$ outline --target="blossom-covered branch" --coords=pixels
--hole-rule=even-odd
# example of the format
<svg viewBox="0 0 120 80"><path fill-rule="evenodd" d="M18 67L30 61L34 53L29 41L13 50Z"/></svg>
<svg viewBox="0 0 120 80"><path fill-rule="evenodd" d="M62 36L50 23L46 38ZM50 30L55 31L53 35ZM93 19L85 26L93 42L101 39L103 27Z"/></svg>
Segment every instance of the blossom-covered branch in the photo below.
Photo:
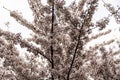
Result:
<svg viewBox="0 0 120 80"><path fill-rule="evenodd" d="M38 48L34 46L25 40L23 40L19 34L16 35L7 31L4 31L0 29L0 35L5 36L6 39L11 40L12 40L14 44L15 44L19 43L22 47L26 47L28 51L32 52L36 55L40 54L41 55L46 58L50 63L52 61L42 52L44 51L42 51Z"/></svg>

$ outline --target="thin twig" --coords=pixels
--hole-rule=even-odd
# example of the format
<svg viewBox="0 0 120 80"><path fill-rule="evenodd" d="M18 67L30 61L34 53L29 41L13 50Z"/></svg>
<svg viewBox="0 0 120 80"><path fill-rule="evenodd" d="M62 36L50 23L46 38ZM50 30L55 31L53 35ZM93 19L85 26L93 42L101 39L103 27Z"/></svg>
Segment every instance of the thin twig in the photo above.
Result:
<svg viewBox="0 0 120 80"><path fill-rule="evenodd" d="M6 8L3 6L4 9L10 12L11 12L11 10Z"/></svg>

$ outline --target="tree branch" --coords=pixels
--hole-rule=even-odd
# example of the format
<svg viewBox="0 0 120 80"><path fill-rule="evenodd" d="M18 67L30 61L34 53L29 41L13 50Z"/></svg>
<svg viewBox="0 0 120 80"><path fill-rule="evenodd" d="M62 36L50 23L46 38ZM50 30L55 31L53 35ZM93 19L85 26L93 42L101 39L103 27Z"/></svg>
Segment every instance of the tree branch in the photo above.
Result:
<svg viewBox="0 0 120 80"><path fill-rule="evenodd" d="M73 58L71 64L70 63L70 68L69 68L67 76L67 80L70 80L70 75L73 65L74 62L76 57L77 52L79 45L80 45L82 48L82 43L81 45L79 44L82 42L80 40L82 39L80 39L83 31L82 31L84 26L87 24L87 18L85 18L80 28L78 37L77 40L78 38L77 43L75 47L75 50L73 54ZM88 14L87 13L87 15L88 15Z"/></svg>
<svg viewBox="0 0 120 80"><path fill-rule="evenodd" d="M52 45L53 37L53 33L54 21L54 0L52 0L52 16L51 29L51 44L50 48L51 52L51 59L52 63L51 61L52 69L54 69L54 61L53 56L54 58L53 53L53 43ZM51 76L52 80L54 80L54 76L52 74Z"/></svg>
<svg viewBox="0 0 120 80"><path fill-rule="evenodd" d="M6 31L4 31L0 29L0 36L5 36L6 40L10 40L13 41L14 44L21 43L19 44L23 47L26 47L29 52L32 52L36 55L40 54L41 55L51 63L51 60L42 52L44 51L42 51L38 48L34 46L25 40L21 38L22 37L18 34L16 34Z"/></svg>
<svg viewBox="0 0 120 80"><path fill-rule="evenodd" d="M73 56L72 62L71 62L69 70L67 76L67 80L69 80L70 76L70 73L72 69L73 65L77 52L79 45L81 41L80 40L81 34L82 34L80 30L80 33L78 37L77 43L75 49ZM81 27L81 29L82 29L82 28ZM81 44L81 46L82 46L82 45Z"/></svg>
<svg viewBox="0 0 120 80"><path fill-rule="evenodd" d="M22 17L23 16L18 13L19 12L14 11L10 11L10 16L14 18L17 22L31 30L35 33L38 34L42 32L39 30L40 29L36 27L32 24Z"/></svg>

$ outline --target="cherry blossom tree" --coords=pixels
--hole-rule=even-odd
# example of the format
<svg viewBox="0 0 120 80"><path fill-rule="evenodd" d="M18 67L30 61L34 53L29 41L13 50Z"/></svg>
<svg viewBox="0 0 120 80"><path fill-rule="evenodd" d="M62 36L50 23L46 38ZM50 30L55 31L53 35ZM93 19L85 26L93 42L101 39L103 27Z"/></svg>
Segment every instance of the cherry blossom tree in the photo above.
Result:
<svg viewBox="0 0 120 80"><path fill-rule="evenodd" d="M91 79L98 80L119 80L120 78L120 70L119 59L115 59L114 56L119 55L120 51L120 50L116 51L114 51L110 48L107 49L105 46L110 47L110 44L112 44L117 40L111 39L112 40L107 40L100 44L93 45L88 48L85 47L88 46L88 43L99 38L100 37L109 34L112 30L102 31L107 28L106 27L109 23L111 16L115 19L117 24L119 24L120 22L120 12L118 7L118 9L114 8L115 7L110 4L103 1L104 6L109 12L108 16L102 18L94 23L92 19L94 15L97 10L99 4L99 0L80 0L77 4L74 0L69 6L65 6L65 0L47 0L47 5L43 5L40 0L28 0L28 3L33 13L34 19L35 20L31 23L29 22L24 18L22 16L19 12L15 11L10 11L10 16L12 17L19 23L33 32L32 37L33 38L28 38L24 39L21 35L20 33L15 34L8 31L3 31L5 30L0 29L0 58L4 60L3 65L0 69L0 80L93 80ZM23 59L19 57L20 53L16 46L16 45L20 45L21 48L25 48L27 52L23 53L25 55L25 59ZM92 34L94 29L97 29L100 33L93 36L90 35ZM117 43L119 48L120 48L120 43L118 39ZM39 47L35 46L39 44Z"/></svg>

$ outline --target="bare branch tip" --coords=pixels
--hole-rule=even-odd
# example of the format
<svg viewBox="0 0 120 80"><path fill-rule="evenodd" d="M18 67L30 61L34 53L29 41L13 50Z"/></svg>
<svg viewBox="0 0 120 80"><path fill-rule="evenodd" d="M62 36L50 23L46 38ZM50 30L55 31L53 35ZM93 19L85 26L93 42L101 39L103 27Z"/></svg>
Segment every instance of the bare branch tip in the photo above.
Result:
<svg viewBox="0 0 120 80"><path fill-rule="evenodd" d="M10 12L11 12L11 10L3 6L4 9Z"/></svg>

